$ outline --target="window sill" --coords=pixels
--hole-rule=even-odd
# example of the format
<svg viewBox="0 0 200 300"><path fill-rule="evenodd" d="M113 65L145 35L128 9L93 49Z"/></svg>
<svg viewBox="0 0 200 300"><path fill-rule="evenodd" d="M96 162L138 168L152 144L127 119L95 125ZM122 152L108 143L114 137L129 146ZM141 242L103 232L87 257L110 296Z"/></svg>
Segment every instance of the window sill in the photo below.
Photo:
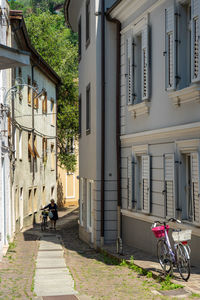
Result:
<svg viewBox="0 0 200 300"><path fill-rule="evenodd" d="M149 114L150 104L150 102L146 100L143 101L137 104L129 105L128 107L128 111L132 113L130 114L135 118L142 115Z"/></svg>
<svg viewBox="0 0 200 300"><path fill-rule="evenodd" d="M192 103L190 102L196 103L200 103L200 84L192 84L192 85L183 89L176 91L170 92L168 93L169 97L174 105L179 107L181 104Z"/></svg>

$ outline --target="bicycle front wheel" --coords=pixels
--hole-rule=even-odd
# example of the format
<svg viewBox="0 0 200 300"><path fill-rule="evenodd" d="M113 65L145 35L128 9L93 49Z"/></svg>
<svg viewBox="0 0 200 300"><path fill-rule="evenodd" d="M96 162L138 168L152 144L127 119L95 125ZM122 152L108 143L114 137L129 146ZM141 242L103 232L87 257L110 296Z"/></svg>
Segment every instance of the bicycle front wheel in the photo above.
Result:
<svg viewBox="0 0 200 300"><path fill-rule="evenodd" d="M189 279L191 270L190 261L190 259L188 257L187 250L186 250L184 245L180 244L178 244L177 249L177 265L179 273L183 280L187 281Z"/></svg>
<svg viewBox="0 0 200 300"><path fill-rule="evenodd" d="M170 273L172 272L173 266L171 259L171 258L168 247L164 240L159 240L157 244L157 256L160 264L165 273L171 274Z"/></svg>

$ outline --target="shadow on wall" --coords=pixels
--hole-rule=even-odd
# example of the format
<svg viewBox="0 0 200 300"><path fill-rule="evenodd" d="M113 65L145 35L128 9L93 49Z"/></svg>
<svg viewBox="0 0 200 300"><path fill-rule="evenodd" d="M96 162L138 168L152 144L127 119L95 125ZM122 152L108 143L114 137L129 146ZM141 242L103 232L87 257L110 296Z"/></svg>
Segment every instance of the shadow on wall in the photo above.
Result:
<svg viewBox="0 0 200 300"><path fill-rule="evenodd" d="M64 201L63 203L64 196L63 189L63 185L61 181L60 176L59 176L57 184L57 204L59 208L63 208L64 206Z"/></svg>

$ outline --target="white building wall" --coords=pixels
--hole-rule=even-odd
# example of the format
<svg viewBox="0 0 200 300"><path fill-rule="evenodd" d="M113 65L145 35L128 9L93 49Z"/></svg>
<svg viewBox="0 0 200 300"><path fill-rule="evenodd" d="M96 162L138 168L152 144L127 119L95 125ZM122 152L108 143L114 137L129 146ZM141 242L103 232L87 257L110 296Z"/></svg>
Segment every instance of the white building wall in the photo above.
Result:
<svg viewBox="0 0 200 300"><path fill-rule="evenodd" d="M13 235L14 230L13 223L13 203L11 202L10 185L10 165L8 148L7 133L7 121L5 112L1 112L0 123L0 155L1 159L0 168L0 183L1 181L0 190L0 261L3 254L7 247L9 239L11 239ZM10 46L11 38L11 32L7 22L9 8L6 0L0 0L0 7L2 8L3 16L1 19L0 28L0 43L7 46ZM0 70L0 103L3 104L5 95L8 90L11 86L11 70ZM4 165L4 168L1 167Z"/></svg>

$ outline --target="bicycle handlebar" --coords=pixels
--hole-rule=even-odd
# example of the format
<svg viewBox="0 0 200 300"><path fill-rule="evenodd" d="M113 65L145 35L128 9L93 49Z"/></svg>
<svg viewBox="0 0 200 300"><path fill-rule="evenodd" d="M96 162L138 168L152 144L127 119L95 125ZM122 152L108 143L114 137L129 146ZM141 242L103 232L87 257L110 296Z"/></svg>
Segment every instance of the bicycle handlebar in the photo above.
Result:
<svg viewBox="0 0 200 300"><path fill-rule="evenodd" d="M166 225L166 223L173 222L177 222L175 223L181 224L181 221L177 219L173 218L171 218L166 221L162 222L158 221L154 221L154 223L152 224L156 225L157 223L162 225Z"/></svg>

